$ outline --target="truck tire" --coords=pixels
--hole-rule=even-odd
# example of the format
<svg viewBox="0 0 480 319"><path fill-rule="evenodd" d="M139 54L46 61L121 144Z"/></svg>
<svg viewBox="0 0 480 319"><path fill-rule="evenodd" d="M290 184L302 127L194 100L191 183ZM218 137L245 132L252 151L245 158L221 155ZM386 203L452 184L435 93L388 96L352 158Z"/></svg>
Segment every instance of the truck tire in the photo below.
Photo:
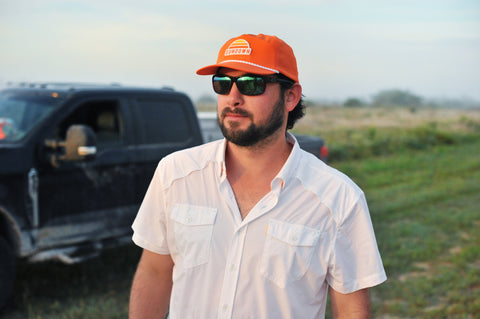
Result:
<svg viewBox="0 0 480 319"><path fill-rule="evenodd" d="M10 298L13 287L15 280L15 271L16 259L12 247L8 243L5 238L0 236L0 310L6 305Z"/></svg>

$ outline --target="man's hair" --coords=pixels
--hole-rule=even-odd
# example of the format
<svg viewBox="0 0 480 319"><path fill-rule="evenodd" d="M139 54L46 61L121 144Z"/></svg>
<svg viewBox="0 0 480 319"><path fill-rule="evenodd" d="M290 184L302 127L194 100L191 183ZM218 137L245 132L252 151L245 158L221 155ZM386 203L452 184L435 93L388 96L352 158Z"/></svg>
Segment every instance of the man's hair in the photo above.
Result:
<svg viewBox="0 0 480 319"><path fill-rule="evenodd" d="M287 122L287 130L292 129L297 120L298 120L304 116L306 107L302 97L300 100L293 110L289 112ZM282 98L284 98L284 94L287 90L291 88L295 82L293 80L282 74L278 74L277 77L281 79L287 80L288 82L284 81L280 82L279 81L281 90Z"/></svg>

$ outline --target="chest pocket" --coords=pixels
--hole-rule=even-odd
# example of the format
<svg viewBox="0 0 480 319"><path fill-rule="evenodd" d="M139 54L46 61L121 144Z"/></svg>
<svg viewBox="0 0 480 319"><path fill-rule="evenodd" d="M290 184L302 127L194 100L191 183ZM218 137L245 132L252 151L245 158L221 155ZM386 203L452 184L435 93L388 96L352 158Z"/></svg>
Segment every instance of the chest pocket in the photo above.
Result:
<svg viewBox="0 0 480 319"><path fill-rule="evenodd" d="M320 231L301 225L291 224L277 220L270 220L268 226L266 234L267 235L260 265L260 273L266 278L283 288L289 283L298 280L307 272L318 241L321 235Z"/></svg>
<svg viewBox="0 0 480 319"><path fill-rule="evenodd" d="M173 208L170 219L174 220L174 230L176 246L181 257L181 264L186 268L194 267L208 262L210 256L212 235L217 212L216 208L205 207L180 204L176 204Z"/></svg>

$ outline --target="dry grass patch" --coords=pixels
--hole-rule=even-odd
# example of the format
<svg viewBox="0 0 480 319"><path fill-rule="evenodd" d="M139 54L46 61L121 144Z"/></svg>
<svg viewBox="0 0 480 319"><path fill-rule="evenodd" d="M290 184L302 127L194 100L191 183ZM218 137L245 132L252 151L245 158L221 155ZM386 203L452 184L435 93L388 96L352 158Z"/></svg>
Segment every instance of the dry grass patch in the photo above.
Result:
<svg viewBox="0 0 480 319"><path fill-rule="evenodd" d="M307 115L297 123L295 129L300 132L307 132L312 131L325 133L331 131L346 129L350 130L370 128L370 127L381 128L411 128L420 126L426 123L437 123L439 129L444 129L448 130L466 128L472 123L480 123L480 109L465 110L459 109L443 109L425 108L419 109L413 112L406 108L379 108L367 107L361 108L327 107L311 107L307 109Z"/></svg>

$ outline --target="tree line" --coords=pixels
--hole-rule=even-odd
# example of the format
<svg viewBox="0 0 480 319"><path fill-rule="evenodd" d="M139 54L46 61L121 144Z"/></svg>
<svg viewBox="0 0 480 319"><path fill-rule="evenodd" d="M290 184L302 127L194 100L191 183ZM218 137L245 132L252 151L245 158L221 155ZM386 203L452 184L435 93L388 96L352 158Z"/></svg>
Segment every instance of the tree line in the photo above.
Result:
<svg viewBox="0 0 480 319"><path fill-rule="evenodd" d="M343 106L348 107L362 107L366 106L381 107L407 107L413 110L423 106L434 107L461 108L480 108L480 102L468 98L454 99L445 98L431 99L426 99L407 90L393 89L386 90L383 90L373 96L370 102L364 100L360 98L352 97L348 98L344 101Z"/></svg>

